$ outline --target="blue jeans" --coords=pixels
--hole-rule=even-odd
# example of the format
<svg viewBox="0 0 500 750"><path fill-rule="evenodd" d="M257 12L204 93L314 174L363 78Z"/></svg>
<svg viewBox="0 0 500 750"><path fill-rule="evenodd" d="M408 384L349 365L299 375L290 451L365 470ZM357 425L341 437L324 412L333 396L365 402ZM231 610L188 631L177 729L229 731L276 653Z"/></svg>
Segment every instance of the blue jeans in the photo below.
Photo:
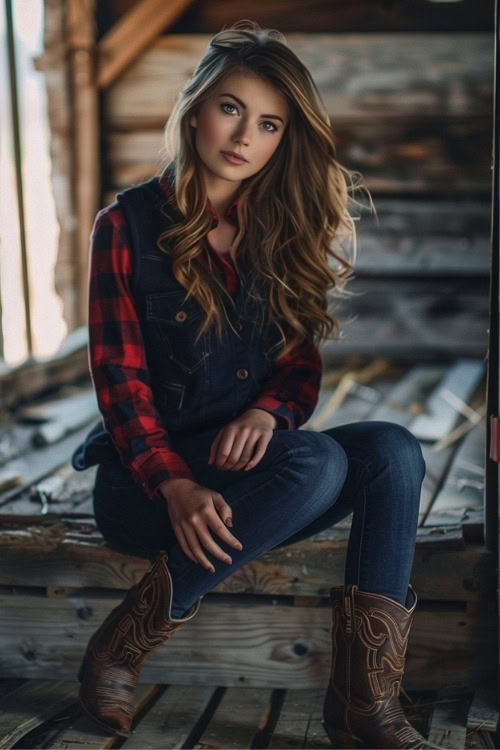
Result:
<svg viewBox="0 0 500 750"><path fill-rule="evenodd" d="M360 590L383 594L405 605L415 549L421 486L426 468L419 442L406 428L394 423L374 420L345 424L321 432L306 430L275 430L264 455L256 466L248 471L221 470L207 463L211 445L218 429L181 438L172 436L173 448L185 458L198 483L221 493L233 511L233 533L243 546L242 551L236 550L212 532L215 541L232 559L231 566L221 561L202 546L203 552L215 568L214 574L188 558L178 543L170 521L167 503L151 502L120 463L104 463L98 467L94 490L94 509L97 526L110 546L121 551L153 558L160 549L168 550L173 586L172 617L183 617L195 602L228 576L267 551L292 544L327 529L353 512L345 569L345 583L356 583Z"/></svg>

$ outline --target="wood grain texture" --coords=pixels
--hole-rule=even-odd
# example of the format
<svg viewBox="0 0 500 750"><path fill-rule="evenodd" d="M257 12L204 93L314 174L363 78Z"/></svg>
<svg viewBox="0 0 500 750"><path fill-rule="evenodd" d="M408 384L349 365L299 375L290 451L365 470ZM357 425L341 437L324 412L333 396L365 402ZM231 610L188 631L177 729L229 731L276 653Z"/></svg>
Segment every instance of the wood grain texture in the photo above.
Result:
<svg viewBox="0 0 500 750"><path fill-rule="evenodd" d="M487 34L369 34L295 34L287 34L287 43L308 68L318 88L335 128L342 121L384 122L419 117L450 124L450 118L478 119L492 116L493 58L493 37ZM201 34L170 34L155 41L135 62L107 93L103 104L107 130L141 129L145 125L161 128L169 114L177 93L191 75L210 41L210 36Z"/></svg>
<svg viewBox="0 0 500 750"><path fill-rule="evenodd" d="M274 602L270 597L248 599L246 595L215 600L207 594L196 618L146 661L141 676L141 682L284 688L292 682L296 688L325 686L329 675L331 607L293 607ZM60 679L75 679L77 668L89 637L121 597L84 594L68 599L48 599L35 592L10 594L3 592L0 597L0 636L3 647L0 656L0 669L3 676ZM405 685L410 689L433 689L452 682L478 683L492 681L496 670L495 634L496 618L494 613L467 614L462 607L417 604L408 650Z"/></svg>
<svg viewBox="0 0 500 750"><path fill-rule="evenodd" d="M149 564L145 558L120 553L108 547L98 532L84 534L68 530L69 522L58 521L44 527L4 526L0 531L0 546L2 557L0 585L53 587L61 595L87 588L125 590L142 578ZM268 551L231 575L214 587L213 592L223 594L251 593L260 595L313 596L328 597L330 586L342 584L350 529L335 526L321 533L291 545ZM428 526L418 530L411 581L424 599L447 601L463 600L488 602L494 594L494 556L481 545L465 545L459 526L441 527Z"/></svg>

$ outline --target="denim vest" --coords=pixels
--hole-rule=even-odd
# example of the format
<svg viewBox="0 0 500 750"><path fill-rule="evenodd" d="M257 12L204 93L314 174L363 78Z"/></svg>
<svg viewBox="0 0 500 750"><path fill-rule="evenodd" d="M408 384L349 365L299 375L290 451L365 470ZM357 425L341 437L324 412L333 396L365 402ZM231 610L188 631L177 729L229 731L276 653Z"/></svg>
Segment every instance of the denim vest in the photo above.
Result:
<svg viewBox="0 0 500 750"><path fill-rule="evenodd" d="M239 262L239 289L232 295L223 295L223 303L236 332L223 320L222 341L212 325L195 344L195 337L202 319L203 310L192 297L185 301L186 290L173 277L170 258L156 245L158 236L176 216L176 209L168 201L157 176L148 181L124 190L115 197L125 215L132 243L134 297L142 331L154 403L167 432L180 435L222 427L241 413L258 397L273 371L273 357L283 340L278 326L266 326L264 303L253 298L249 291L253 280L250 266ZM77 470L117 457L116 450L101 420L92 428L85 441L73 454L72 465ZM256 285L252 293L259 291Z"/></svg>

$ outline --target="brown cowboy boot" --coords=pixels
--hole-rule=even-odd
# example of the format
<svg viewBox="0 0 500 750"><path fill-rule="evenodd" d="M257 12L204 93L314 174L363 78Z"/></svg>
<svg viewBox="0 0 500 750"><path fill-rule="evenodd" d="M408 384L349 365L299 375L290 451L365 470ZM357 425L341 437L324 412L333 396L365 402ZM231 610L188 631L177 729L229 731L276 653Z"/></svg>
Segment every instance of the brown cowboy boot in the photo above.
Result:
<svg viewBox="0 0 500 750"><path fill-rule="evenodd" d="M129 737L134 705L135 691L142 663L157 647L169 640L173 633L196 615L200 606L201 598L195 603L187 616L181 619L175 619L170 616L172 601L172 579L167 565L168 555L163 550L139 582L130 588L121 604L114 608L90 639L78 675L81 685L79 695L80 704L87 714L102 727L121 736Z"/></svg>
<svg viewBox="0 0 500 750"><path fill-rule="evenodd" d="M334 748L353 748L365 746L371 748L433 748L439 750L438 746L425 740L407 720L400 703L399 696L409 635L417 600L416 593L410 583L409 588L413 601L409 609L387 596L359 590L355 583L331 588L330 596L332 607L332 666L330 680L324 702L322 723Z"/></svg>

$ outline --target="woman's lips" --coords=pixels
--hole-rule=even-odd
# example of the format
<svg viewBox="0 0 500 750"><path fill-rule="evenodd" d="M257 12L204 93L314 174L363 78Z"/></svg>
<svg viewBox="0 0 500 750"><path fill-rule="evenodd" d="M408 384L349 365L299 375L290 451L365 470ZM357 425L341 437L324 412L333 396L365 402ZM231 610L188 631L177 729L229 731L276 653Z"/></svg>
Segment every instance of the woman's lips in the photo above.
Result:
<svg viewBox="0 0 500 750"><path fill-rule="evenodd" d="M225 159L230 163L236 165L241 165L247 163L246 160L238 158L226 152L221 152Z"/></svg>

